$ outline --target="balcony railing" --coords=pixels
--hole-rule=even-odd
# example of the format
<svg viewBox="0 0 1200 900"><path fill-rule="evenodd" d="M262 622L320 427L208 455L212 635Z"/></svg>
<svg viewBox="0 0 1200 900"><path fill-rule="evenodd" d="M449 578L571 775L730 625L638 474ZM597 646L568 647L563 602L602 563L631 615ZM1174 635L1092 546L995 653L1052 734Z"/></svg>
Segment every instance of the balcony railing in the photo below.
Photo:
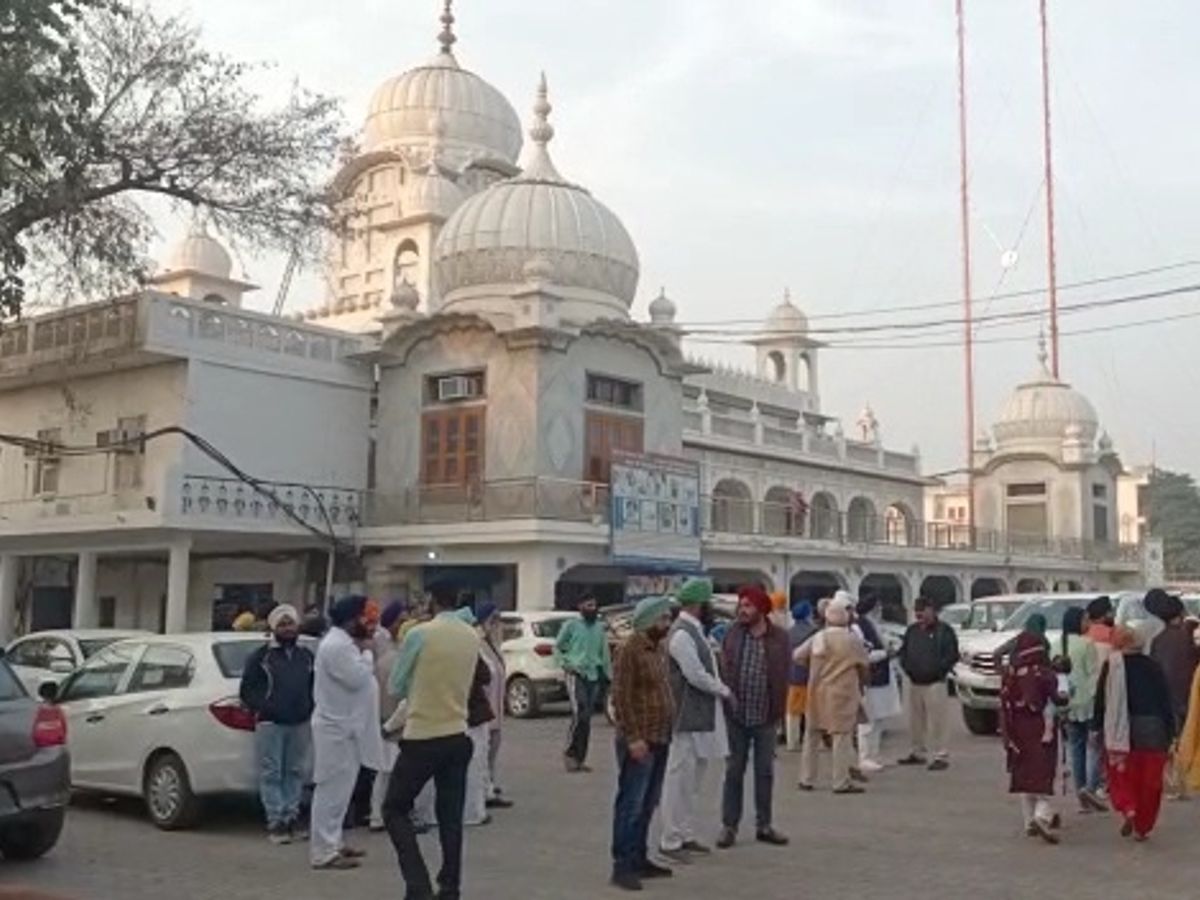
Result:
<svg viewBox="0 0 1200 900"><path fill-rule="evenodd" d="M232 521L270 523L294 522L289 513L318 528L328 528L331 524L335 529L357 525L361 518L362 493L350 489L279 482L264 482L263 486L271 493L270 497L237 479L217 476L184 475L179 485L179 513L191 517L213 517Z"/></svg>
<svg viewBox="0 0 1200 900"><path fill-rule="evenodd" d="M859 515L817 507L803 512L787 504L704 496L700 516L705 533L792 538L820 545L879 545L951 552L971 551L996 554L1135 563L1141 559L1139 545L1115 544L1012 533L885 515ZM526 478L465 485L422 486L396 494L368 493L364 521L367 526L450 524L527 519L603 524L609 523L609 490L608 485L546 478Z"/></svg>

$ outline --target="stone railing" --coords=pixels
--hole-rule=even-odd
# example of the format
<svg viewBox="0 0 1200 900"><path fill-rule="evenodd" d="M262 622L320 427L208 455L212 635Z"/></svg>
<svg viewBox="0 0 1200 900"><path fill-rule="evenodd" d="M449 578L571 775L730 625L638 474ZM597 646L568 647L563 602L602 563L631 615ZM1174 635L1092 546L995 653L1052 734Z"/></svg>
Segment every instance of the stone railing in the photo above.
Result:
<svg viewBox="0 0 1200 900"><path fill-rule="evenodd" d="M0 376L20 373L42 365L57 363L78 363L135 346L139 339L138 318L138 297L132 296L109 301L78 306L40 315L22 321L0 323Z"/></svg>

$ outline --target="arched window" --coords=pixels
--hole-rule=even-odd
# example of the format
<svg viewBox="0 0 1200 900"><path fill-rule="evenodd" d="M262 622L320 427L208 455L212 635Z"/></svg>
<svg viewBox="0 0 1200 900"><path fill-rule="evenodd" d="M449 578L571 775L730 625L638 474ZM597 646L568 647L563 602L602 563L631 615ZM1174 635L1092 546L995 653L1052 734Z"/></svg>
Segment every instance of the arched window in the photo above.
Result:
<svg viewBox="0 0 1200 900"><path fill-rule="evenodd" d="M831 494L822 491L815 494L812 499L809 513L810 527L810 536L815 539L824 540L838 540L840 535L840 525L838 509L836 502Z"/></svg>
<svg viewBox="0 0 1200 900"><path fill-rule="evenodd" d="M712 490L711 531L747 534L752 532L753 525L753 502L750 490L744 483L736 479L722 479Z"/></svg>
<svg viewBox="0 0 1200 900"><path fill-rule="evenodd" d="M906 546L911 544L918 543L916 532L916 523L913 514L905 504L897 502L890 505L885 512L885 538L887 543Z"/></svg>
<svg viewBox="0 0 1200 900"><path fill-rule="evenodd" d="M419 262L419 251L415 242L409 238L400 243L395 252L394 261L393 288L405 283L415 287L417 283L417 269Z"/></svg>
<svg viewBox="0 0 1200 900"><path fill-rule="evenodd" d="M767 355L768 370L767 374L770 379L777 383L784 383L787 378L787 364L782 351L774 350Z"/></svg>
<svg viewBox="0 0 1200 900"><path fill-rule="evenodd" d="M877 530L876 513L874 504L868 499L864 497L855 497L850 503L847 510L847 533L850 541L861 542L865 543L874 541Z"/></svg>

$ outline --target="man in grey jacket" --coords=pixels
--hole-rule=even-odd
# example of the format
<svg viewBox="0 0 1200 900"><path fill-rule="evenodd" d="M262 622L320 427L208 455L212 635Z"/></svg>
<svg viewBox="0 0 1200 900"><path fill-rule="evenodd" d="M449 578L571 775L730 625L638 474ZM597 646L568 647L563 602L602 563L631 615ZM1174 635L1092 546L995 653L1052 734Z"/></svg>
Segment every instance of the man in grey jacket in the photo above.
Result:
<svg viewBox="0 0 1200 900"><path fill-rule="evenodd" d="M702 792L703 781L710 761L724 759L728 754L728 742L724 712L718 700L731 698L731 691L721 680L717 671L716 655L705 634L703 622L711 611L712 586L708 580L693 579L683 585L676 597L682 609L668 636L669 676L676 711L663 791L661 853L669 859L683 863L692 854L706 854L711 851L697 840L695 828L695 800Z"/></svg>

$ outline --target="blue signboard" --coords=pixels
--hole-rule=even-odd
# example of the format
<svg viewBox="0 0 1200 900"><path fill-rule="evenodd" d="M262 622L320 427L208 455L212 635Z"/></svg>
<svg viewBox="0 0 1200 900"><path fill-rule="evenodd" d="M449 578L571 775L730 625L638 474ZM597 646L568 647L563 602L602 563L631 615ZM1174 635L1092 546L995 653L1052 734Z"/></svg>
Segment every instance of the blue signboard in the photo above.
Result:
<svg viewBox="0 0 1200 900"><path fill-rule="evenodd" d="M668 456L614 452L611 468L611 553L614 562L624 565L688 572L702 570L700 470L698 463Z"/></svg>

